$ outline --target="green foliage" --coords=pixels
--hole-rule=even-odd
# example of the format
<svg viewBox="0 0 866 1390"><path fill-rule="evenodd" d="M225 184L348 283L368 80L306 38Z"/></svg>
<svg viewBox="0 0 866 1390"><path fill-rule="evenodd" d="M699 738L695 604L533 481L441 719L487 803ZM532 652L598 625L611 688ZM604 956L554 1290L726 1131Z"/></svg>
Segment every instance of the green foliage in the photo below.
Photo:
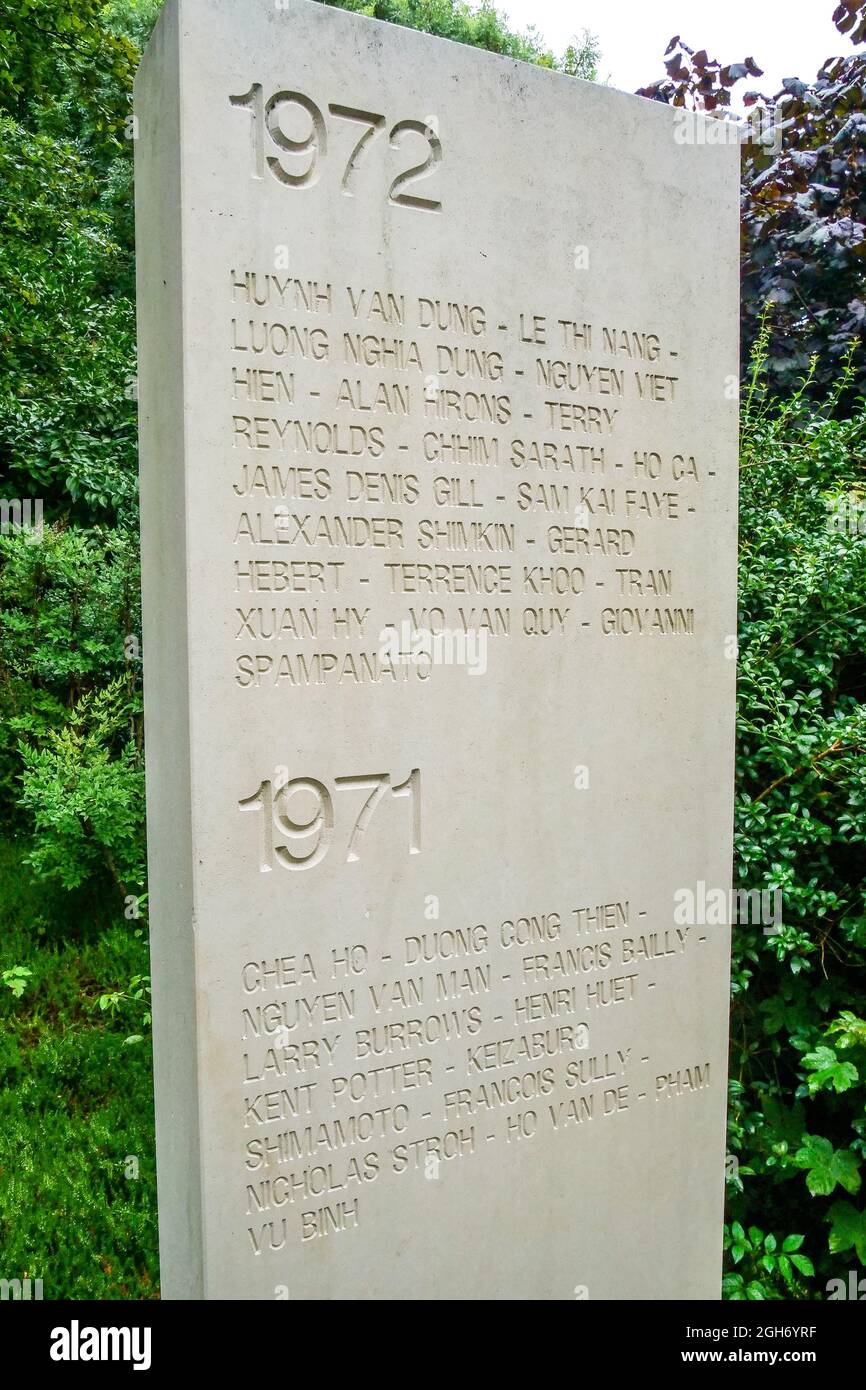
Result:
<svg viewBox="0 0 866 1390"><path fill-rule="evenodd" d="M858 1157L850 1150L834 1150L830 1141L824 1138L804 1134L802 1147L794 1154L794 1162L808 1171L806 1177L806 1184L811 1194L825 1196L832 1194L838 1184L851 1193L859 1192L861 1182Z"/></svg>
<svg viewBox="0 0 866 1390"><path fill-rule="evenodd" d="M129 385L135 374L131 193L132 142L124 138L137 50L128 37L103 25L104 0L20 0L4 7L0 22L0 487L3 496L43 498L47 516L68 515L80 522L136 522L136 410Z"/></svg>
<svg viewBox="0 0 866 1390"><path fill-rule="evenodd" d="M847 418L838 417L838 399L847 384L844 375L822 410L809 401L810 377L784 402L774 400L767 388L766 325L758 341L746 394L741 455L740 631L736 867L741 886L782 889L785 922L774 936L741 927L733 932L732 1096L729 1144L739 1163L739 1180L729 1183L729 1208L739 1228L798 1226L817 1275L812 1296L820 1296L828 1278L845 1276L846 1265L833 1257L854 1244L859 1210L839 1194L860 1194L866 1139L866 1024L852 1006L866 1014L866 854L866 710L866 538L855 526L836 524L859 516L866 423L862 400ZM762 1297L778 1296L786 1278L774 1283L760 1257L746 1282L726 1282L728 1297L757 1297L748 1287L768 1276Z"/></svg>
<svg viewBox="0 0 866 1390"><path fill-rule="evenodd" d="M21 680L62 695L70 692L73 697L125 668L124 637L137 631L140 620L139 580L136 536L124 531L46 527L41 534L16 531L0 538L0 661L6 681Z"/></svg>
<svg viewBox="0 0 866 1390"><path fill-rule="evenodd" d="M600 54L596 40L585 30L567 50L560 61L545 47L536 30L531 27L525 34L518 34L509 29L506 15L490 4L484 3L476 8L457 0L323 0L333 6L408 27L510 57L561 70L571 75L593 80L597 77L597 65Z"/></svg>
<svg viewBox="0 0 866 1390"><path fill-rule="evenodd" d="M0 813L7 823L20 824L23 807L36 834L33 865L42 873L56 873L70 888L83 881L85 873L101 867L113 875L118 885L142 882L142 838L140 664L132 658L136 633L140 631L137 538L127 531L46 527L41 534L19 531L0 538Z"/></svg>
<svg viewBox="0 0 866 1390"><path fill-rule="evenodd" d="M9 988L16 998L20 998L27 987L27 983L33 972L25 966L14 966L4 969L0 974L0 978L5 986Z"/></svg>
<svg viewBox="0 0 866 1390"><path fill-rule="evenodd" d="M95 156L111 148L122 131L122 101L130 88L137 55L134 46L123 34L103 23L105 0L7 0L0 21L0 110L53 136L85 140Z"/></svg>
<svg viewBox="0 0 866 1390"><path fill-rule="evenodd" d="M134 521L136 502L136 418L128 384L135 374L133 303L118 287L129 276L128 255L115 241L110 214L100 207L98 174L74 144L31 132L0 115L0 182L3 216L0 244L0 451L4 495L42 498L49 516L62 510L87 523L101 519Z"/></svg>
<svg viewBox="0 0 866 1390"><path fill-rule="evenodd" d="M117 1016L125 1005L131 1005L138 1014L142 1026L149 1027L152 1021L149 1002L151 993L150 976L138 974L131 977L126 988L113 990L99 996L98 1003L100 1009L109 1011L112 1016ZM126 1038L127 1045L143 1041L142 1035L133 1035Z"/></svg>
<svg viewBox="0 0 866 1390"><path fill-rule="evenodd" d="M866 1211L857 1209L848 1201L836 1201L830 1209L829 1218L831 1225L829 1240L830 1250L835 1253L853 1252L862 1265L866 1266Z"/></svg>
<svg viewBox="0 0 866 1390"><path fill-rule="evenodd" d="M144 883L143 847L141 841L144 800L144 776L141 757L134 741L127 739L113 752L119 733L127 731L137 712L137 700L131 699L123 681L119 678L96 693L84 695L74 706L66 723L59 729L50 729L39 746L20 745L23 767L21 804L33 814L33 847L26 861L40 877L55 878L66 888L75 888L87 881L102 864L108 868L122 896Z"/></svg>
<svg viewBox="0 0 866 1390"><path fill-rule="evenodd" d="M6 1278L42 1278L45 1298L154 1298L158 1275L150 1047L124 1045L129 1033L142 1030L142 1004L121 998L117 1008L100 1008L100 996L108 991L125 996L147 969L147 942L116 906L106 917L104 894L69 893L31 879L21 863L23 844L0 840L0 980L26 972L26 991L0 989L0 1237Z"/></svg>
<svg viewBox="0 0 866 1390"><path fill-rule="evenodd" d="M144 49L154 25L163 6L164 0L107 0L102 11L101 22L104 29L116 38L126 41L131 44L136 55L136 64L138 56Z"/></svg>
<svg viewBox="0 0 866 1390"><path fill-rule="evenodd" d="M756 1226L751 1226L747 1232L739 1222L734 1221L730 1227L725 1226L724 1247L735 1269L723 1277L723 1296L733 1300L761 1301L804 1297L803 1279L812 1277L814 1270L811 1260L800 1251L804 1236L792 1234L780 1241L773 1233L766 1233Z"/></svg>

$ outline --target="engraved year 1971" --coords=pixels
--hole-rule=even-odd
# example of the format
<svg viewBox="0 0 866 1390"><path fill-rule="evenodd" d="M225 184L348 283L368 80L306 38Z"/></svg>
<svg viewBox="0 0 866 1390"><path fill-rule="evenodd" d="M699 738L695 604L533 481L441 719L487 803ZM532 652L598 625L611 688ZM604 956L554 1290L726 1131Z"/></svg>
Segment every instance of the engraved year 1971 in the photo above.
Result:
<svg viewBox="0 0 866 1390"><path fill-rule="evenodd" d="M275 787L271 780L263 780L254 793L238 802L240 808L262 812L261 830L260 873L272 872L275 861L290 871L311 868L323 859L333 838L335 823L333 798L324 783L312 777L297 777ZM363 790L369 793L358 814L348 841L346 863L360 859L361 846L376 808L388 790L397 798L409 797L411 804L411 819L408 850L410 854L419 854L421 838L420 809L420 769L415 767L401 783L392 786L389 773L378 773L336 777L334 781L335 791ZM309 818L299 820L289 814L288 805L291 798L303 793L313 797L315 808ZM274 835L275 828L287 843L276 845ZM293 847L307 851L303 853L293 851Z"/></svg>

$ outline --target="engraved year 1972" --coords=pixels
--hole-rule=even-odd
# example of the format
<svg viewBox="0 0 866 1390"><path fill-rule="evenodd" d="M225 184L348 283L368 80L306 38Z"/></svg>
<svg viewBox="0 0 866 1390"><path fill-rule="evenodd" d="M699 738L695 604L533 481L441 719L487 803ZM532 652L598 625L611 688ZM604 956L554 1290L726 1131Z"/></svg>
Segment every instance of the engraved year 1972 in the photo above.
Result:
<svg viewBox="0 0 866 1390"><path fill-rule="evenodd" d="M279 90L265 101L262 83L254 82L247 93L229 96L230 105L250 112L252 144L252 178L264 179L265 164L276 180L288 188L310 187L319 179L328 150L329 126L321 109L311 98L297 91ZM441 200L406 191L409 186L431 177L442 160L442 147L437 133L426 123L417 119L400 119L392 126L388 134L390 149L398 150L423 140L427 144L426 157L398 173L388 188L387 200L390 204L426 211L441 212ZM347 196L354 197L353 186L363 154L387 124L385 115L331 102L327 112L336 121L352 122L364 128L353 148L341 176L341 192ZM309 122L309 132L302 138L292 138L284 129L282 119L294 106ZM266 154L267 139L283 154ZM286 154L292 157L292 167L287 168L283 158Z"/></svg>

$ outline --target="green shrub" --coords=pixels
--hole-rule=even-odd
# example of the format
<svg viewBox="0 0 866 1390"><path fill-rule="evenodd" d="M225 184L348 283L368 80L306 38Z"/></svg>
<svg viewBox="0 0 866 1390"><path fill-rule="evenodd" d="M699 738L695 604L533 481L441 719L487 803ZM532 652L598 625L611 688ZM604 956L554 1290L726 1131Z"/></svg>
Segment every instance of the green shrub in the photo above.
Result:
<svg viewBox="0 0 866 1390"><path fill-rule="evenodd" d="M725 1288L730 1296L824 1296L827 1279L841 1276L854 1260L856 1222L864 1222L860 1191L866 1136L866 952L866 536L863 460L866 452L866 410L862 401L850 418L835 419L835 397L821 411L808 399L809 381L783 403L764 390L766 328L759 341L744 409L741 458L740 643L735 872L743 888L781 889L784 921L776 935L742 925L733 929L730 1148L737 1163L730 1166L728 1243L731 1276L741 1260L752 1265L744 1284L729 1278ZM734 1232L781 1232L777 1247L754 1254L755 1239ZM779 1262L790 1233L804 1237L800 1261Z"/></svg>

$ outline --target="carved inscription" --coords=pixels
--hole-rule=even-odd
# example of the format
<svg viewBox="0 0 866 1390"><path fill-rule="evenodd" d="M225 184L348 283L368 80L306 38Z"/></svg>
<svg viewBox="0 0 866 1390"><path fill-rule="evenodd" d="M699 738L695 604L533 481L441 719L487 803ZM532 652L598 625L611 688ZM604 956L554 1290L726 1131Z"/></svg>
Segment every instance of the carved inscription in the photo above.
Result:
<svg viewBox="0 0 866 1390"><path fill-rule="evenodd" d="M233 679L241 687L429 681L439 665L478 662L476 643L495 661L496 643L528 637L577 643L588 629L615 640L692 639L701 627L687 577L653 559L653 537L668 529L694 526L709 471L696 442L686 438L676 453L652 447L656 416L675 409L682 364L678 350L649 328L573 322L551 312L517 314L510 353L504 347L508 327L496 306L357 284L338 285L254 268L233 268L228 275L232 492L239 501L233 537L237 644ZM640 421L644 445L617 443L624 408ZM370 573L347 591L347 556L362 554ZM377 573L391 602L373 601Z"/></svg>
<svg viewBox="0 0 866 1390"><path fill-rule="evenodd" d="M687 576L654 555L656 536L695 524L709 471L699 441L684 437L675 453L655 447L656 420L675 409L683 364L678 347L649 325L573 322L552 306L507 317L498 305L235 266L227 276L226 438L234 512L232 573L236 653L231 678L241 688L423 683L451 678L456 664L477 675L497 660L502 643L585 643L587 632L629 642L692 640L701 624ZM417 1170L437 1181L442 1165L467 1162L488 1144L529 1144L545 1134L555 1142L640 1107L674 1103L711 1086L707 1060L656 1057L651 1046L594 1047L595 1019L629 1009L662 980L668 963L701 948L690 928L651 927L624 880L605 903L516 912L514 917L404 935L397 952L378 957L366 942L245 962L238 982L242 1040L245 1209L250 1250L257 1256L361 1227L368 1190ZM343 774L329 787L309 768L264 779L238 806L259 820L242 838L245 871L335 873L362 855L384 797L408 797L407 833L392 855L421 852L421 768L396 782L389 773ZM281 92L267 102L256 85L235 103L252 113L255 167L261 169L266 130L279 148L309 159L304 171L288 175L275 155L265 161L279 180L299 188L316 178L328 137L320 109L299 93ZM332 105L328 112L363 128L342 175L342 192L351 193L365 147L386 124L383 116ZM310 133L296 142L283 135L279 112L291 102L307 113ZM640 424L640 443L620 439L626 413ZM461 1066L439 1061L445 1042L460 1044ZM355 791L355 809L343 817L338 806Z"/></svg>

